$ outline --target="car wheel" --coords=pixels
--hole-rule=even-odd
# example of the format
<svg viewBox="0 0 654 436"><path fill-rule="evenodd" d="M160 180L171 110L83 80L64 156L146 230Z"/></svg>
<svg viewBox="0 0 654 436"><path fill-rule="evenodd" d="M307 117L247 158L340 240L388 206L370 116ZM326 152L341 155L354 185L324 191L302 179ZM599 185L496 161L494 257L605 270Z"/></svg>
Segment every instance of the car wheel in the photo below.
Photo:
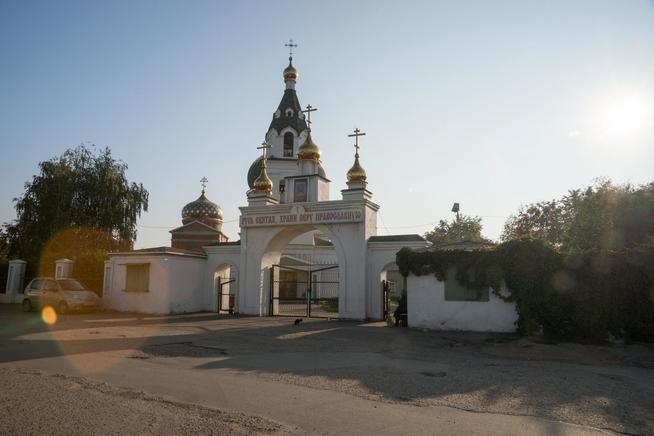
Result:
<svg viewBox="0 0 654 436"><path fill-rule="evenodd" d="M31 312L32 310L32 305L30 301L31 300L25 299L22 304L22 310L25 312Z"/></svg>
<svg viewBox="0 0 654 436"><path fill-rule="evenodd" d="M59 303L57 307L57 312L58 314L63 315L67 313L68 311L68 306L66 302L63 301Z"/></svg>

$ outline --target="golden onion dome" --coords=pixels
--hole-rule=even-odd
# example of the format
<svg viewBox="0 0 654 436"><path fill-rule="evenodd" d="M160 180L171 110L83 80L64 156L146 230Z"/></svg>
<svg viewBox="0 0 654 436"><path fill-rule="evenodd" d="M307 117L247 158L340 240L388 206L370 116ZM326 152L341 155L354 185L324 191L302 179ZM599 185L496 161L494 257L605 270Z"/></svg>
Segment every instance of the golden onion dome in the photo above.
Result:
<svg viewBox="0 0 654 436"><path fill-rule="evenodd" d="M307 137L305 141L298 149L297 155L299 159L314 160L318 162L320 161L321 152L318 147L313 141L311 135L311 131L309 128L307 131Z"/></svg>
<svg viewBox="0 0 654 436"><path fill-rule="evenodd" d="M254 181L253 188L254 190L259 191L268 192L268 193L272 192L273 185L271 179L267 176L266 165L266 160L264 159L262 163L261 171L259 177Z"/></svg>
<svg viewBox="0 0 654 436"><path fill-rule="evenodd" d="M298 73L294 66L292 64L292 57L289 57L289 65L284 69L283 74L284 80L290 80L297 81L298 77Z"/></svg>
<svg viewBox="0 0 654 436"><path fill-rule="evenodd" d="M366 173L364 169L359 162L359 158L358 153L355 157L355 161L353 165L347 173L347 183L367 183L367 177Z"/></svg>

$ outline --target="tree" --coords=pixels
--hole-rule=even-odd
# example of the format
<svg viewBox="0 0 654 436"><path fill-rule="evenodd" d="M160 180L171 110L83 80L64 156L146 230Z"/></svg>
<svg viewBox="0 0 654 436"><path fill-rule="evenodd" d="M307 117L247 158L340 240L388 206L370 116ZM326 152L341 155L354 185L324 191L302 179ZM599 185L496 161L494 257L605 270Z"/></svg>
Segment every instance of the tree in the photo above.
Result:
<svg viewBox="0 0 654 436"><path fill-rule="evenodd" d="M544 240L566 251L601 250L620 250L654 243L654 183L635 187L631 185L614 185L610 180L599 180L594 185L581 190L572 190L560 199L532 204L521 208L518 213L507 220L501 239L505 241L529 237Z"/></svg>
<svg viewBox="0 0 654 436"><path fill-rule="evenodd" d="M489 240L481 235L482 226L481 221L481 217L472 217L461 214L458 220L454 219L449 222L445 220L440 220L437 226L431 231L425 233L424 237L435 245L463 241L485 242Z"/></svg>
<svg viewBox="0 0 654 436"><path fill-rule="evenodd" d="M560 201L556 200L552 200L528 205L520 208L517 215L511 215L504 226L503 232L501 236L501 240L506 241L515 239L532 238L543 240L555 245L560 244L564 226L566 209Z"/></svg>
<svg viewBox="0 0 654 436"><path fill-rule="evenodd" d="M101 264L108 251L131 249L136 236L136 222L142 211L148 211L148 193L142 184L129 183L125 174L128 165L112 158L110 148L98 149L81 145L75 148L67 150L64 154L39 164L40 172L25 184L25 192L14 200L17 217L12 223L5 223L0 235L0 248L4 247L9 257L18 257L27 261L32 272L50 276L55 265L50 265L55 257L67 257L73 260L92 259L91 264ZM96 288L102 279L100 267L100 277L91 276ZM74 270L79 271L85 268L78 263ZM99 266L89 268L97 272Z"/></svg>

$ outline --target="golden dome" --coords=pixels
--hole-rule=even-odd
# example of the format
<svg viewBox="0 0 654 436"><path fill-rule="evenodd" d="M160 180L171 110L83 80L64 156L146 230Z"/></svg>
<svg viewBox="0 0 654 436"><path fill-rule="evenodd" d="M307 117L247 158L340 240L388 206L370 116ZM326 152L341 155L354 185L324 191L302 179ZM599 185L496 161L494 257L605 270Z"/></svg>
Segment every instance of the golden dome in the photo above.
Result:
<svg viewBox="0 0 654 436"><path fill-rule="evenodd" d="M313 141L311 135L311 131L309 128L307 131L307 137L304 143L299 147L297 155L299 159L314 160L318 162L320 159L321 153L318 147Z"/></svg>
<svg viewBox="0 0 654 436"><path fill-rule="evenodd" d="M294 66L292 64L292 57L289 57L289 66L284 69L283 74L284 80L292 80L297 81L298 77L298 73Z"/></svg>
<svg viewBox="0 0 654 436"><path fill-rule="evenodd" d="M353 165L347 173L347 184L354 183L367 183L367 177L366 173L364 169L359 162L359 158L358 153L355 157L355 161Z"/></svg>
<svg viewBox="0 0 654 436"><path fill-rule="evenodd" d="M253 188L254 190L259 191L268 192L268 193L272 192L273 185L271 179L267 176L266 167L266 160L264 159L262 163L261 172L258 178L254 181Z"/></svg>

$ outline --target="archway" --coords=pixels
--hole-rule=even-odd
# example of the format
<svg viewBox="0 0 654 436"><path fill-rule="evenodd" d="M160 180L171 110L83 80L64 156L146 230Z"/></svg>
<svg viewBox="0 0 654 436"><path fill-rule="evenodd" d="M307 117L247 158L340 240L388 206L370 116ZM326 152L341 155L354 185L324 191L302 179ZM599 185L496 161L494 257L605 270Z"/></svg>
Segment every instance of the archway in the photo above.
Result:
<svg viewBox="0 0 654 436"><path fill-rule="evenodd" d="M213 302L212 304L213 310L219 313L232 313L237 312L238 292L238 270L235 264L229 263L222 263L216 267L213 277Z"/></svg>
<svg viewBox="0 0 654 436"><path fill-rule="evenodd" d="M267 294L268 300L268 315L279 316L299 316L335 318L339 317L342 285L340 280L344 274L344 254L333 230L324 226L294 226L280 231L270 239L264 254L262 263L268 270Z"/></svg>
<svg viewBox="0 0 654 436"><path fill-rule="evenodd" d="M282 256L289 243L301 235L317 231L329 241L334 259L328 265L338 267L337 279L333 272L330 279L325 271L316 271L316 265L300 268L308 273L308 282L312 280L337 283L315 283L316 287L311 290L317 298L323 296L330 290L337 293L330 304L338 306L333 308L333 317L340 317L344 314L351 318L364 318L363 295L346 294L349 279L353 278L349 275L346 253L343 240L349 236L343 229L330 225L319 225L301 224L299 225L252 228L242 235L244 247L242 257L241 282L245 284L246 290L238 300L248 313L258 310L260 315L272 315L279 314L278 298L280 277L278 265L282 265ZM363 280L359 280L356 287L349 287L364 290Z"/></svg>
<svg viewBox="0 0 654 436"><path fill-rule="evenodd" d="M333 244L326 235L316 230L311 230L291 239L282 251L279 261L271 266L268 290L269 296L269 314L276 316L311 317L337 318L339 310L340 269L337 255Z"/></svg>

